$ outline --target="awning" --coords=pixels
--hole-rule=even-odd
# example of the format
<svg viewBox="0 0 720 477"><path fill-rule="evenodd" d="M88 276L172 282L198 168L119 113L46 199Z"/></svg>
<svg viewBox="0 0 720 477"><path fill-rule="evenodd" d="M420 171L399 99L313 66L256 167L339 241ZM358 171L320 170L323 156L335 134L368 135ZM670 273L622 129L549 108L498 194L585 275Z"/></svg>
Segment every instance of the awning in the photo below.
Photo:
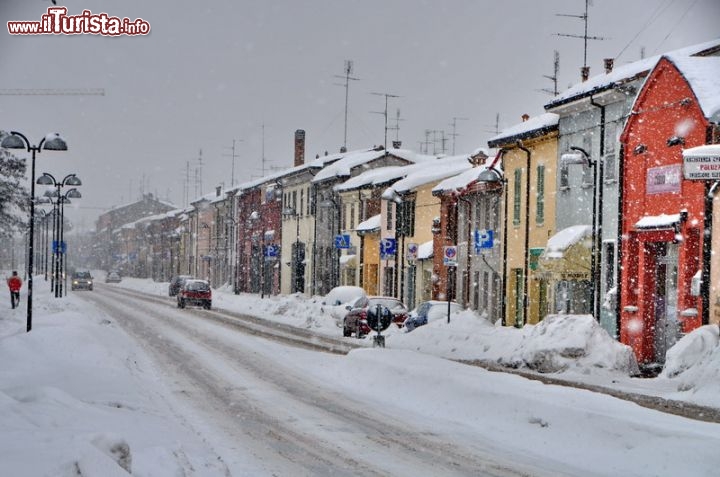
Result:
<svg viewBox="0 0 720 477"><path fill-rule="evenodd" d="M636 229L647 230L652 230L673 229L680 221L680 214L662 214L658 216L645 216L635 224Z"/></svg>
<svg viewBox="0 0 720 477"><path fill-rule="evenodd" d="M418 248L417 260L425 260L433 257L433 242L432 240L421 244Z"/></svg>
<svg viewBox="0 0 720 477"><path fill-rule="evenodd" d="M356 255L354 254L350 254L352 255L341 255L340 258L340 266L346 268L355 268L357 265Z"/></svg>
<svg viewBox="0 0 720 477"><path fill-rule="evenodd" d="M591 242L592 228L587 225L578 225L569 227L558 232L548 240L547 246L539 258L538 273L549 272L554 279L571 281L590 280L591 258Z"/></svg>

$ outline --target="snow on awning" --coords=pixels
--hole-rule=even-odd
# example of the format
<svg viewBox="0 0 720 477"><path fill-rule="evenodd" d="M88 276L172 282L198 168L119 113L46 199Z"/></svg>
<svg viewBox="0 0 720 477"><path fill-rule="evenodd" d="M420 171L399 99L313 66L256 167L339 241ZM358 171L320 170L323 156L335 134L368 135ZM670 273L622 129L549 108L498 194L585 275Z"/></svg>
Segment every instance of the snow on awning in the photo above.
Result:
<svg viewBox="0 0 720 477"><path fill-rule="evenodd" d="M656 216L645 216L634 225L638 229L666 229L673 228L680 220L680 214L663 214Z"/></svg>
<svg viewBox="0 0 720 477"><path fill-rule="evenodd" d="M566 228L558 232L548 240L546 249L543 254L543 258L548 259L560 259L564 257L565 251L573 245L579 243L586 238L591 237L592 233L591 225L574 225Z"/></svg>
<svg viewBox="0 0 720 477"><path fill-rule="evenodd" d="M341 255L340 258L340 266L343 267L349 267L351 268L356 267L357 262L356 259L356 255L354 254L351 254L347 255Z"/></svg>
<svg viewBox="0 0 720 477"><path fill-rule="evenodd" d="M381 219L381 215L377 214L362 222L356 227L356 232L362 234L380 230Z"/></svg>
<svg viewBox="0 0 720 477"><path fill-rule="evenodd" d="M683 157L686 158L690 157L695 158L716 157L720 157L720 144L714 144L712 145L707 145L699 146L683 150Z"/></svg>
<svg viewBox="0 0 720 477"><path fill-rule="evenodd" d="M418 249L417 260L425 260L433 257L433 242L431 239L430 241L423 243L419 245Z"/></svg>
<svg viewBox="0 0 720 477"><path fill-rule="evenodd" d="M268 230L264 232L264 237L265 241L271 241L273 240L275 235L275 231L273 230Z"/></svg>

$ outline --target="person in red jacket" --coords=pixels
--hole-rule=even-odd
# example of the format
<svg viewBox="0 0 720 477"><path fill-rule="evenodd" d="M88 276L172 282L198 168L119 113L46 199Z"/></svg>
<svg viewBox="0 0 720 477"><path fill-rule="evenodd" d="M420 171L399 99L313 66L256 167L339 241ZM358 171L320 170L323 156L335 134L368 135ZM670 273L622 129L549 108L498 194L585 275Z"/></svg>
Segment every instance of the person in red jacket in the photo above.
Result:
<svg viewBox="0 0 720 477"><path fill-rule="evenodd" d="M19 304L20 290L22 286L22 279L18 276L17 271L13 271L11 277L7 279L8 286L10 290L11 298L11 305L14 310Z"/></svg>

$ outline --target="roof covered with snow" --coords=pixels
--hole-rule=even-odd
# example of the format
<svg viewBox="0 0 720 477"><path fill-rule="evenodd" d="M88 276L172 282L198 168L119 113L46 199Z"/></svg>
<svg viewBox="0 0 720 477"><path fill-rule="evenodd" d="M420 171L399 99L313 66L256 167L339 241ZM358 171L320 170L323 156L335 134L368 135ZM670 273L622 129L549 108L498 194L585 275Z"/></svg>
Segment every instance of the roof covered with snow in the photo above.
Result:
<svg viewBox="0 0 720 477"><path fill-rule="evenodd" d="M715 144L711 145L707 145L699 146L683 150L683 157L720 157L720 144Z"/></svg>
<svg viewBox="0 0 720 477"><path fill-rule="evenodd" d="M674 55L669 58L685 78L695 94L705 117L715 122L720 121L720 57L685 57Z"/></svg>
<svg viewBox="0 0 720 477"><path fill-rule="evenodd" d="M399 194L403 194L421 186L445 179L463 172L473 167L468 161L468 155L461 155L457 156L448 156L431 161L405 167L411 168L406 177L394 183L389 189ZM386 198L385 192L382 197Z"/></svg>
<svg viewBox="0 0 720 477"><path fill-rule="evenodd" d="M335 186L334 190L339 192L357 189L364 187L384 184L403 177L408 173L408 166L388 166L386 167L381 167L368 170L357 176L353 177L342 183Z"/></svg>
<svg viewBox="0 0 720 477"><path fill-rule="evenodd" d="M549 110L553 108L585 96L612 88L617 84L627 81L651 70L662 56L658 55L616 67L609 73L605 73L591 77L587 81L576 84L564 92L559 95L549 103L545 105L545 109ZM673 51L667 54L674 56L690 56L711 49L720 47L720 38L712 41L694 45Z"/></svg>
<svg viewBox="0 0 720 477"><path fill-rule="evenodd" d="M479 165L481 166L474 167L459 174L441 181L438 185L433 188L433 193L444 193L456 191L458 192L462 191L472 184L477 181L479 175L488 168L484 165Z"/></svg>
<svg viewBox="0 0 720 477"><path fill-rule="evenodd" d="M546 113L532 117L527 120L512 126L504 130L499 134L488 140L489 147L497 147L505 142L515 139L520 139L529 137L533 137L544 134L558 127L559 115L554 113Z"/></svg>

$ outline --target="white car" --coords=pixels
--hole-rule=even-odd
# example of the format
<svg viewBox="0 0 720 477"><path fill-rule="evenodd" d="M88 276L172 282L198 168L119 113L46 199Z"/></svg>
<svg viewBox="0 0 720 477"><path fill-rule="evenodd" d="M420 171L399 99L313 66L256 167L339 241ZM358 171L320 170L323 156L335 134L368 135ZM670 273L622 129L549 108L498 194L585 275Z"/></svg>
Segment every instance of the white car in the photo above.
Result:
<svg viewBox="0 0 720 477"><path fill-rule="evenodd" d="M339 286L332 289L325 297L322 302L323 310L329 313L332 317L336 319L338 326L342 326L343 320L348 311L355 307L357 303L367 298L367 294L363 288L355 286Z"/></svg>

